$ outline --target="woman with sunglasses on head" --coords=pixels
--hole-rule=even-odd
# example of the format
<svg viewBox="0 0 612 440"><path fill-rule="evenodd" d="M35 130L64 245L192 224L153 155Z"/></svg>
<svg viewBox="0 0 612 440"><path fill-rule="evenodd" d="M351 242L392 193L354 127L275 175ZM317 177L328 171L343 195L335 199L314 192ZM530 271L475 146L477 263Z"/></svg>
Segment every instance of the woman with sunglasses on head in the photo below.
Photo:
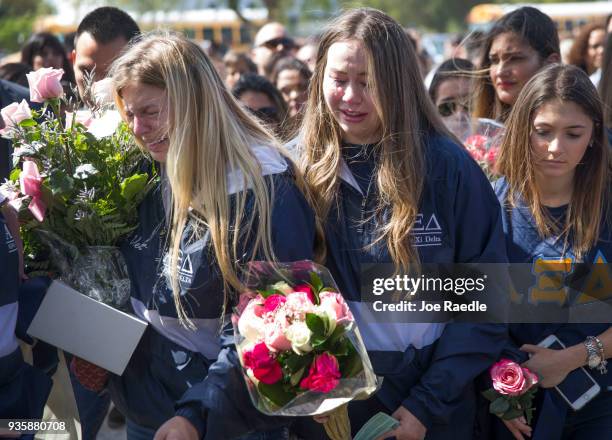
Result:
<svg viewBox="0 0 612 440"><path fill-rule="evenodd" d="M226 88L211 62L198 45L181 36L153 33L133 42L113 64L111 74L116 103L140 146L150 154L161 174L161 184L147 195L139 208L139 226L123 247L132 286L131 303L135 313L150 324L122 376L112 376L109 385L114 403L127 417L127 439L223 439L258 430L256 417L232 417L229 413L236 409L256 413L248 397L243 379L234 367L237 363L232 332L219 334L244 287L241 281L245 265L253 260L288 261L312 259L315 235L314 216L299 188L300 178L280 152L280 147L272 134L241 106ZM287 430L281 429L271 433L252 434L246 438L287 438ZM231 385L244 392L224 395L223 390Z"/></svg>
<svg viewBox="0 0 612 440"><path fill-rule="evenodd" d="M555 23L545 14L533 7L522 7L505 15L497 21L486 35L482 47L481 58L478 68L484 72L476 81L474 89L473 116L477 118L485 118L497 120L503 123L525 84L531 77L546 65L560 61L559 39Z"/></svg>
<svg viewBox="0 0 612 440"><path fill-rule="evenodd" d="M322 36L300 138L303 166L318 217L324 222L327 247L327 265L354 314L376 374L385 377L381 388L371 399L349 403L349 415L354 435L369 418L382 411L400 420L400 426L385 436L401 439L472 439L475 405L473 381L498 355L498 348L505 337L505 327L497 325L389 322L373 316L369 303L360 301L361 264L387 264L402 272L417 263L504 262L505 256L499 208L492 190L481 170L444 126L424 87L414 48L400 25L381 11L365 8L347 11L332 22Z"/></svg>
<svg viewBox="0 0 612 440"><path fill-rule="evenodd" d="M470 126L470 119L469 104L471 97L471 90L474 74L474 66L469 60L458 58L454 58L445 61L438 67L432 79L429 89L429 94L446 126L452 133L460 139L464 139L468 133Z"/></svg>
<svg viewBox="0 0 612 440"><path fill-rule="evenodd" d="M612 261L611 160L603 119L602 105L595 88L585 73L574 66L552 65L536 74L522 90L508 118L498 161L498 170L503 177L496 182L496 192L501 203L508 256L511 263L526 263L532 265L530 273L539 274L539 278L515 279L515 286L522 301L533 307L546 302L561 306L594 305L600 308L612 299L612 283L606 263ZM497 437L523 439L523 435L539 440L583 440L608 437L612 428L612 373L607 371L605 358L612 356L612 331L609 324L575 324L550 323L546 324L510 324L510 335L514 356L540 377L540 386L544 389L536 399L534 428L529 427L522 418L497 423ZM575 369L586 366L602 391L579 411L573 411L551 387L558 385ZM558 283L552 278L571 280L575 271L577 278L571 285L573 294L569 295L568 290L539 290ZM555 335L567 348L554 350L536 346L550 335ZM577 263L590 269L581 280ZM598 292L598 280L604 283Z"/></svg>

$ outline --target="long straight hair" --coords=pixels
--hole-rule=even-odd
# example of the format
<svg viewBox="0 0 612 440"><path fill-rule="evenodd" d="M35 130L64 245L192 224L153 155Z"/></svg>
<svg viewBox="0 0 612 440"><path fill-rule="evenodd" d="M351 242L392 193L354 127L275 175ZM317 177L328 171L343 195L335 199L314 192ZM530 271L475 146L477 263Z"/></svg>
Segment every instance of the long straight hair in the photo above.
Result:
<svg viewBox="0 0 612 440"><path fill-rule="evenodd" d="M246 258L253 258L257 255L271 261L275 260L271 242L271 200L273 196L266 185L260 165L250 148L254 145L278 146L272 134L261 126L253 117L247 114L226 88L209 59L196 44L179 35L155 32L143 36L131 44L125 53L114 62L111 73L114 83L115 97L119 110L126 115L121 95L123 89L134 84L146 84L165 90L167 96L169 148L165 165L172 192L172 206L169 267L174 299L178 315L182 322L192 325L181 304L178 280L179 250L186 224L189 220L194 226L196 238L201 238L205 230L210 231L211 245L224 282L224 306L228 305L228 286L238 290L244 289L235 263L240 259L239 246L248 240L244 235L253 234L255 251ZM247 191L237 191L235 204L231 204L226 180L229 169L241 172L243 188L251 188L254 201L250 217L245 217Z"/></svg>
<svg viewBox="0 0 612 440"><path fill-rule="evenodd" d="M310 85L309 96L301 133L301 140L304 146L303 165L306 181L311 190L313 205L320 220L324 222L336 198L340 177L342 133L339 125L326 104L323 91L323 83L328 51L331 45L338 42L357 40L363 44L367 53L368 88L372 93L375 109L381 124L382 136L375 148L381 153L377 169L377 186L380 197L377 216L391 206L390 216L386 224L380 224L375 243L385 240L396 269L406 269L410 263L418 263L418 255L410 240L410 232L418 214L425 172L425 137L433 131L452 137L443 124L424 87L415 50L400 25L383 12L367 7L347 11L331 22L322 36L318 48L316 65Z"/></svg>
<svg viewBox="0 0 612 440"><path fill-rule="evenodd" d="M543 69L528 82L520 94L507 120L506 133L503 139L497 164L500 173L506 178L510 189L506 203L511 207L516 207L519 203L519 197L528 206L534 218L537 230L542 237L562 237L568 249L570 237L573 254L580 260L598 241L602 220L609 222L610 184L610 154L603 119L602 105L594 85L582 70L573 66L556 64ZM593 122L593 132L590 144L575 171L572 195L564 224L559 225L542 204L537 185L534 165L537 160L532 148L530 139L534 119L538 110L546 103L556 101L576 103Z"/></svg>
<svg viewBox="0 0 612 440"><path fill-rule="evenodd" d="M510 110L510 106L500 101L489 76L491 65L489 54L492 44L497 37L505 33L513 33L520 37L527 44L537 52L542 64L551 54L560 54L559 39L555 24L550 17L533 7L522 7L505 15L499 19L485 36L480 55L479 70L473 93L473 116L479 118L486 118L504 121Z"/></svg>

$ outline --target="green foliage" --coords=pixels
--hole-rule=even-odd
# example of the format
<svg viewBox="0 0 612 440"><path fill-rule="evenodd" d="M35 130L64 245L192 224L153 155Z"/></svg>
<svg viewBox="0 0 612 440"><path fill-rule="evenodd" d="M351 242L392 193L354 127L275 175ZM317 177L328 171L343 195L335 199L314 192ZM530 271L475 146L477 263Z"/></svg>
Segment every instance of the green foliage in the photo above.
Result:
<svg viewBox="0 0 612 440"><path fill-rule="evenodd" d="M147 193L157 182L157 176L140 171L144 157L133 141L130 131L125 124L120 124L113 135L97 139L81 123L74 123L65 127L63 121L55 116L60 103L57 99L46 103L42 111L33 113L33 118L21 122L14 133L13 142L17 152L16 161L27 159L36 162L42 179L41 197L48 209L43 222L34 221L29 211L27 198L20 211L22 231L28 254L40 258L46 254L45 247L50 245L49 237L53 237L53 246L61 244L80 252L90 246L117 246L120 241L137 226L137 207ZM19 187L19 167L10 174L13 188Z"/></svg>

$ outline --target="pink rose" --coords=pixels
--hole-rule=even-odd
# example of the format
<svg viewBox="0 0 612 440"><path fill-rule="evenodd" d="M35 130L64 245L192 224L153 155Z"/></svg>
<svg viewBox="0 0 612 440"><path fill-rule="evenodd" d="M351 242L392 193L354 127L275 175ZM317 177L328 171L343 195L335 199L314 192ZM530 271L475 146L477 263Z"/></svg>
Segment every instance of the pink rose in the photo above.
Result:
<svg viewBox="0 0 612 440"><path fill-rule="evenodd" d="M48 99L57 98L63 96L63 88L60 81L64 73L63 69L46 68L42 68L26 74L29 85L30 93L30 98L32 102L42 103Z"/></svg>
<svg viewBox="0 0 612 440"><path fill-rule="evenodd" d="M488 163L488 164L491 168L495 165L499 151L499 147L492 147L487 151L486 155L486 159Z"/></svg>
<svg viewBox="0 0 612 440"><path fill-rule="evenodd" d="M273 384L279 381L282 377L282 372L281 367L277 360L273 357L264 343L259 343L250 351L243 352L243 362L245 367L251 370L255 378L266 384Z"/></svg>
<svg viewBox="0 0 612 440"><path fill-rule="evenodd" d="M320 293L320 299L321 301L320 306L322 309L331 311L335 317L336 322L342 324L354 321L354 319L347 304L341 294L336 292L324 291Z"/></svg>
<svg viewBox="0 0 612 440"><path fill-rule="evenodd" d="M22 121L31 118L31 110L26 100L24 98L20 103L14 102L0 110L0 113L4 122L5 127L1 130L0 129L0 134L5 135L9 133L12 127L18 124Z"/></svg>
<svg viewBox="0 0 612 440"><path fill-rule="evenodd" d="M278 313L273 321L266 321L264 332L264 337L265 343L270 350L277 352L285 351L291 349L291 341L286 337L285 332L288 326L286 315L283 313Z"/></svg>
<svg viewBox="0 0 612 440"><path fill-rule="evenodd" d="M503 359L491 366L490 373L493 384L493 388L501 394L512 396L517 396L522 394L528 390L533 384L537 383L537 377L527 369L522 368L519 364L508 359Z"/></svg>
<svg viewBox="0 0 612 440"><path fill-rule="evenodd" d="M301 285L294 286L293 289L296 292L302 292L306 293L309 300L314 304L315 301L313 292L311 286L307 284L299 284Z"/></svg>
<svg viewBox="0 0 612 440"><path fill-rule="evenodd" d="M302 379L300 383L301 388L324 393L327 393L333 390L338 384L341 376L337 359L332 354L324 353L316 357L310 368L308 376Z"/></svg>
<svg viewBox="0 0 612 440"><path fill-rule="evenodd" d="M265 313L274 312L278 307L283 305L286 301L286 296L278 294L274 294L267 297L264 304L264 309Z"/></svg>
<svg viewBox="0 0 612 440"><path fill-rule="evenodd" d="M287 299L283 307L286 314L295 320L296 319L302 321L305 319L305 314L308 313L313 312L315 307L307 293L303 292L295 292L287 295L286 298Z"/></svg>

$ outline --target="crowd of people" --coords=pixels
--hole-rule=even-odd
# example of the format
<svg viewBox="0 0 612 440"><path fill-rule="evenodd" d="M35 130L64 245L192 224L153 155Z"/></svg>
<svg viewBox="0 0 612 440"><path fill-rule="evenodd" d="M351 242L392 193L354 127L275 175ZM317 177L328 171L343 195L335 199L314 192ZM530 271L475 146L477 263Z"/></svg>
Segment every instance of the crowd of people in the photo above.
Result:
<svg viewBox="0 0 612 440"><path fill-rule="evenodd" d="M428 73L417 40L384 12L367 8L347 10L329 23L322 34L299 47L281 23L268 23L258 30L250 53L207 54L196 42L166 31L141 34L136 23L120 9L104 7L87 14L79 26L69 53L53 34L34 34L22 50L22 62L0 67L0 106L29 97L25 73L43 67L63 68L66 94L78 94L87 103L86 79L110 78L117 109L162 180L139 205L139 225L122 247L130 276L132 312L150 323L123 375L110 374L102 389L87 389L73 370L71 378L85 439L95 438L111 400L127 421L127 439L326 439L320 418L268 417L256 410L248 397L226 315L244 289L240 268L249 261L317 261L329 269L354 314L376 374L384 378L381 388L367 400L351 401L348 410L353 435L378 411L392 415L400 424L382 438L413 439L532 439L540 440L609 438L612 432L612 374L605 369L605 359L612 357L611 324L540 324L376 322L361 295L361 264L392 264L399 273L415 263L534 263L542 259L592 263L612 260L612 173L609 140L612 123L612 21L583 27L564 64L555 22L534 7L522 7L505 15L477 39L468 37L470 58L451 57ZM18 310L35 289L41 297L49 281L22 278L19 227L15 214L0 193L1 219L7 234L0 234L0 418L40 418L50 384L46 369L24 363L18 343ZM506 421L482 410L481 383L489 368L502 357L519 360L541 377L533 423L521 417ZM490 118L505 126L492 184L463 146L466 126L474 118ZM573 370L586 366L602 390L579 411L572 410L553 389ZM442 239L426 244L414 238L418 225L434 217ZM1 140L0 178L9 176L8 140ZM567 346L560 350L538 347L538 343L553 334ZM180 276L181 261L189 255L193 270L189 277ZM598 353L586 342L597 340Z"/></svg>

